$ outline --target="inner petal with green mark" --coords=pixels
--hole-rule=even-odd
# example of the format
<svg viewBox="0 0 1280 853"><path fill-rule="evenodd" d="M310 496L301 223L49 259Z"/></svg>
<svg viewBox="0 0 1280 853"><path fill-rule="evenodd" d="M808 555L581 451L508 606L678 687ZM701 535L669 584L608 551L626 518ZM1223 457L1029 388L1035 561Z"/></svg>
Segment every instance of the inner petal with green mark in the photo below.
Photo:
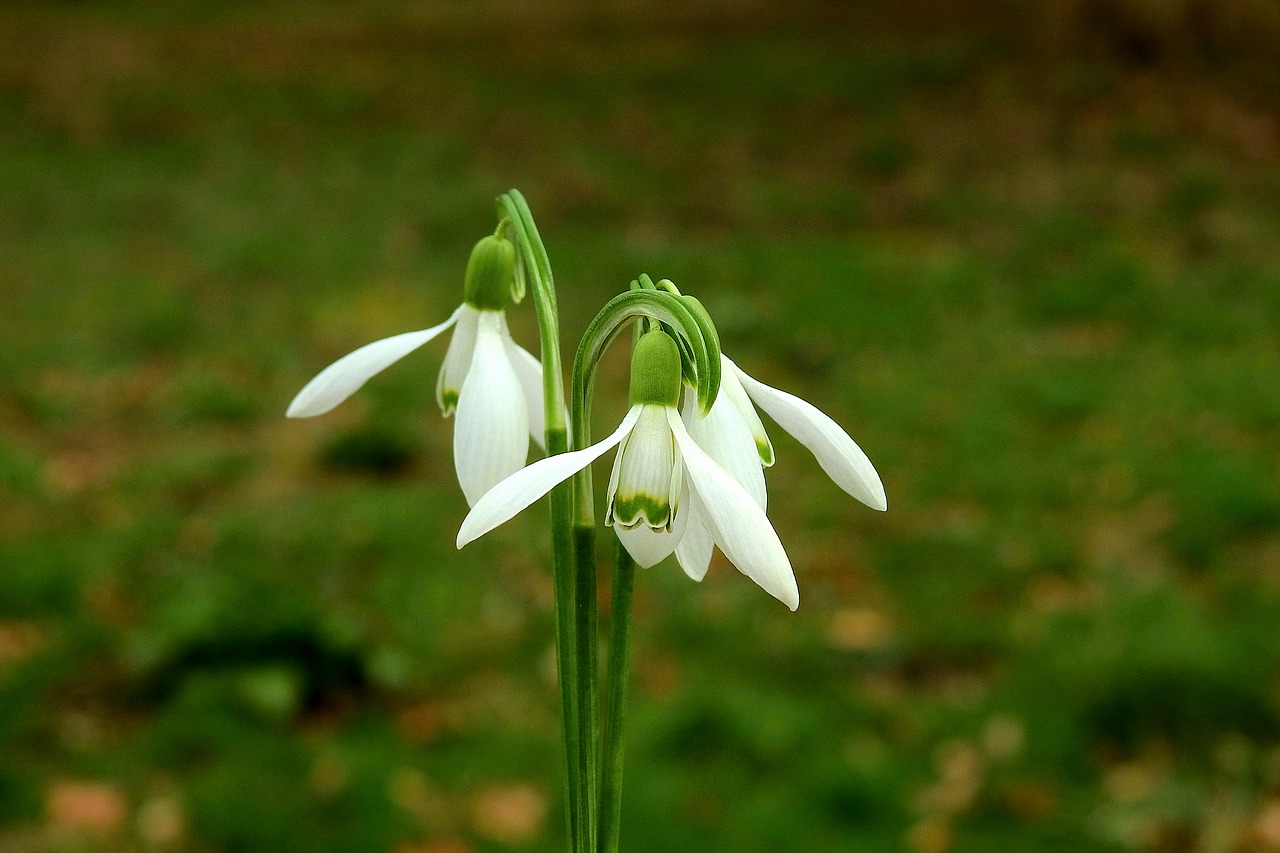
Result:
<svg viewBox="0 0 1280 853"><path fill-rule="evenodd" d="M610 482L607 524L630 528L643 524L653 530L670 530L674 520L682 470L663 405L648 404L641 407L641 414L634 428L624 441L615 459Z"/></svg>
<svg viewBox="0 0 1280 853"><path fill-rule="evenodd" d="M459 318L438 377L436 390L437 398L442 414L449 417L456 409L461 390L470 367L475 348L480 312L470 306L465 305L460 309Z"/></svg>

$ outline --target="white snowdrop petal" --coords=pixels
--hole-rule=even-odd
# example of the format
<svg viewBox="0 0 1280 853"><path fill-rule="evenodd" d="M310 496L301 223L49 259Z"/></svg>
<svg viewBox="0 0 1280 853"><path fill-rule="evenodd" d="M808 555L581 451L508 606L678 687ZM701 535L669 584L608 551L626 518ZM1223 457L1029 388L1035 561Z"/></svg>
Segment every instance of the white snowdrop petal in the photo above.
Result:
<svg viewBox="0 0 1280 853"><path fill-rule="evenodd" d="M674 513L670 527L652 528L642 522L630 528L615 524L614 528L621 542L638 565L644 568L649 568L673 553L686 532L687 516L685 509L692 504L686 488L672 503Z"/></svg>
<svg viewBox="0 0 1280 853"><path fill-rule="evenodd" d="M683 419L690 436L712 459L741 485L763 510L767 507L765 480L757 443L750 428L737 408L723 394L717 398L708 414L704 417L698 415L696 406L686 406Z"/></svg>
<svg viewBox="0 0 1280 853"><path fill-rule="evenodd" d="M618 451L615 455L611 468L609 481L606 492L606 509L605 522L606 526L612 526L614 522L613 509L613 498L616 493L624 453L631 437L631 432L619 443ZM636 413L638 422L642 407L637 405L631 410Z"/></svg>
<svg viewBox="0 0 1280 853"><path fill-rule="evenodd" d="M330 411L357 390L370 378L448 329L457 321L462 310L460 307L444 322L428 329L401 334L373 342L357 349L328 366L303 387L290 404L286 414L292 418L312 417Z"/></svg>
<svg viewBox="0 0 1280 853"><path fill-rule="evenodd" d="M479 320L481 311L465 303L459 310L457 325L438 376L436 390L437 402L444 416L451 416L457 408L459 397L474 358Z"/></svg>
<svg viewBox="0 0 1280 853"><path fill-rule="evenodd" d="M632 408L614 433L600 442L587 448L547 457L521 469L494 487L476 502L460 527L456 544L459 549L505 522L546 494L554 487L585 467L621 442L631 431L639 416L639 406Z"/></svg>
<svg viewBox="0 0 1280 853"><path fill-rule="evenodd" d="M621 542L636 563L643 568L652 567L674 552L679 540L671 532L664 529L655 530L642 523L630 528L615 525L613 529Z"/></svg>
<svg viewBox="0 0 1280 853"><path fill-rule="evenodd" d="M738 376L739 370L730 359L721 354L721 387L717 402L723 399L732 405L737 411L751 432L761 464L766 468L774 464L775 457L773 447L762 422L749 396L740 383Z"/></svg>
<svg viewBox="0 0 1280 853"><path fill-rule="evenodd" d="M813 453L822 468L840 488L874 509L883 511L888 507L883 485L870 460L852 438L828 416L803 399L760 382L728 362L753 401L789 433Z"/></svg>
<svg viewBox="0 0 1280 853"><path fill-rule="evenodd" d="M692 440L680 418L672 410L669 420L684 462L694 503L714 541L737 568L792 610L798 608L799 596L793 572L785 551L764 512L742 486L721 468Z"/></svg>
<svg viewBox="0 0 1280 853"><path fill-rule="evenodd" d="M529 433L539 448L545 450L545 425L542 366L537 358L516 343L504 326L504 342L509 358L519 380L524 394L528 415Z"/></svg>
<svg viewBox="0 0 1280 853"><path fill-rule="evenodd" d="M637 424L619 451L608 495L609 517L614 523L629 527L641 522L651 527L668 527L672 516L671 492L673 487L672 474L676 457L674 442L667 418L667 406L648 404L642 406Z"/></svg>
<svg viewBox="0 0 1280 853"><path fill-rule="evenodd" d="M507 355L500 329L501 312L482 311L479 318L473 360L458 400L454 442L455 468L466 499L471 506L496 484L524 466L528 452L528 416L520 383Z"/></svg>
<svg viewBox="0 0 1280 853"><path fill-rule="evenodd" d="M707 574L714 550L714 541L702 521L697 506L697 501L691 498L682 506L681 511L686 517L686 528L676 548L675 552L679 565L690 578L696 581L702 581Z"/></svg>

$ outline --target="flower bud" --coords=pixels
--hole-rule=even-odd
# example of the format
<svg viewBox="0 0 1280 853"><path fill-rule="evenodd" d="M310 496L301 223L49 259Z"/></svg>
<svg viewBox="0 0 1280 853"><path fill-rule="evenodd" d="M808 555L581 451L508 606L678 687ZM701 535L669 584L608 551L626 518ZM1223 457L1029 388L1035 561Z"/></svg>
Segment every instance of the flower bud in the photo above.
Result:
<svg viewBox="0 0 1280 853"><path fill-rule="evenodd" d="M487 236L479 241L472 251L467 267L464 288L464 297L467 304L482 310L503 310L515 279L515 246L502 236Z"/></svg>

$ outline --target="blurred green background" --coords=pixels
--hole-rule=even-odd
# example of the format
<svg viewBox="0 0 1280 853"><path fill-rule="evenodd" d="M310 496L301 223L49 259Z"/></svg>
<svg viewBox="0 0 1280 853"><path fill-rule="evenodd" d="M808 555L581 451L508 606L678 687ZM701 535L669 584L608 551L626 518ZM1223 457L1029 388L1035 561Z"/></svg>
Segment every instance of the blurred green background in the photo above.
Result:
<svg viewBox="0 0 1280 853"><path fill-rule="evenodd" d="M1280 851L1280 62L1280 10L1271 0L894 3L616 2L29 2L0 11L0 849L7 853L178 851L197 853L465 853L563 850L546 536L534 511L458 554L451 542L465 510L432 391L444 344L424 348L323 419L286 422L287 401L322 366L361 343L441 321L457 302L469 247L494 226L493 197L514 185L528 196L556 267L569 353L589 317L639 271L670 278L708 304L731 355L748 371L814 401L849 429L883 474L891 510L878 515L839 492L801 447L775 427L770 514L798 572L803 606L793 615L719 559L701 586L668 563L640 574L623 832L626 851ZM600 427L625 407L621 349L601 385ZM513 312L515 337L533 347L531 309Z"/></svg>

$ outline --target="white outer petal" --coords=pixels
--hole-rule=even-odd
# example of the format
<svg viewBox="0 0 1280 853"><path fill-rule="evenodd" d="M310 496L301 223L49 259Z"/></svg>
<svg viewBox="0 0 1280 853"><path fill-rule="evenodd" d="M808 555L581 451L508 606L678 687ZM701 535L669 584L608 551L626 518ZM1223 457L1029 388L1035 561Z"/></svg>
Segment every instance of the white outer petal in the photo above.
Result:
<svg viewBox="0 0 1280 853"><path fill-rule="evenodd" d="M775 457L771 442L755 408L736 375L740 372L734 363L722 354L721 358L722 376L720 392L716 402L724 399L736 409L751 432L757 447L757 452L763 466L772 467Z"/></svg>
<svg viewBox="0 0 1280 853"><path fill-rule="evenodd" d="M558 484L587 466L619 443L630 433L639 417L639 407L633 407L612 435L587 448L547 457L521 469L497 485L476 502L460 527L455 545L460 548L505 522L546 494Z"/></svg>
<svg viewBox="0 0 1280 853"><path fill-rule="evenodd" d="M870 460L852 438L828 416L809 403L793 395L767 385L751 377L726 359L754 402L783 428L813 453L822 468L840 488L874 509L883 511L888 507L883 485Z"/></svg>
<svg viewBox="0 0 1280 853"><path fill-rule="evenodd" d="M405 333L376 341L359 348L329 365L305 385L290 404L286 414L292 418L312 417L330 411L357 390L370 378L451 327L457 320L463 308L459 308L444 322L428 329Z"/></svg>
<svg viewBox="0 0 1280 853"><path fill-rule="evenodd" d="M690 498L681 509L686 518L686 529L677 546L675 553L679 564L689 578L700 582L706 577L714 550L714 542L710 533L703 523L695 501Z"/></svg>
<svg viewBox="0 0 1280 853"><path fill-rule="evenodd" d="M732 397L722 393L717 399L706 417L699 416L695 393L686 389L682 418L690 435L699 446L749 493L762 510L766 509L767 497L762 465L755 435ZM709 568L714 549L714 541L700 518L695 502L690 502L685 509L687 528L676 550L677 560L687 575L695 581L703 580ZM724 375L730 379L721 388L736 387L757 423L753 407L730 369L726 369Z"/></svg>
<svg viewBox="0 0 1280 853"><path fill-rule="evenodd" d="M741 485L722 469L692 440L677 413L671 409L669 419L686 468L694 504L715 542L738 569L793 611L798 607L799 597L795 577L785 551L765 514Z"/></svg>
<svg viewBox="0 0 1280 853"><path fill-rule="evenodd" d="M516 343L511 337L504 324L504 343L511 363L521 384L525 399L528 415L529 433L537 445L545 451L545 425L542 366L537 358Z"/></svg>
<svg viewBox="0 0 1280 853"><path fill-rule="evenodd" d="M618 452L615 456L611 468L610 477L606 492L606 509L605 522L606 526L612 526L614 522L613 509L613 499L616 494L620 476L623 454L629 439L634 432L634 426L620 443ZM643 411L643 405L633 406L632 411L636 413L636 425L640 422Z"/></svg>
<svg viewBox="0 0 1280 853"><path fill-rule="evenodd" d="M743 417L739 409L723 394L719 395L707 416L703 417L698 414L696 402L688 392L682 417L690 436L714 461L746 489L762 510L767 508L767 497L763 467L751 426Z"/></svg>
<svg viewBox="0 0 1280 853"><path fill-rule="evenodd" d="M466 499L471 506L496 484L524 466L528 453L528 417L521 386L507 355L501 332L502 313L494 311L480 311L474 356L459 397L455 425L454 448L455 468Z"/></svg>

